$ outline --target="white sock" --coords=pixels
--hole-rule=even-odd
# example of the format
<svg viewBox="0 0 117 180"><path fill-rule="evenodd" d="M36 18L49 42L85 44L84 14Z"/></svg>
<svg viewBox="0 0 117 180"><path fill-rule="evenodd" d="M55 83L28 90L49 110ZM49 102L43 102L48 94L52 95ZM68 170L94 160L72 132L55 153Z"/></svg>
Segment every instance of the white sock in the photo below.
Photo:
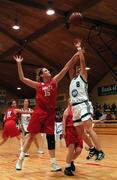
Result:
<svg viewBox="0 0 117 180"><path fill-rule="evenodd" d="M24 159L25 155L26 154L22 151L19 156L20 161L21 160Z"/></svg>
<svg viewBox="0 0 117 180"><path fill-rule="evenodd" d="M56 164L56 158L51 158L50 160L51 164L54 163Z"/></svg>
<svg viewBox="0 0 117 180"><path fill-rule="evenodd" d="M65 167L70 167L71 166L71 162L70 164L68 163L67 162Z"/></svg>
<svg viewBox="0 0 117 180"><path fill-rule="evenodd" d="M20 150L23 151L23 146L22 147L21 145Z"/></svg>

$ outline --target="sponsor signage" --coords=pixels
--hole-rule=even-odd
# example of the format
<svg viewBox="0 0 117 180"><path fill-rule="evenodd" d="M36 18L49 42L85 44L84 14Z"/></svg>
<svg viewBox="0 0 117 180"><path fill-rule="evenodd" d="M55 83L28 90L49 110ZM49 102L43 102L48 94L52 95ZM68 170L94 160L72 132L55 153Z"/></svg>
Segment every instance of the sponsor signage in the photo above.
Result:
<svg viewBox="0 0 117 180"><path fill-rule="evenodd" d="M104 96L117 94L117 84L112 84L114 85L109 85L101 87L98 87L98 96Z"/></svg>

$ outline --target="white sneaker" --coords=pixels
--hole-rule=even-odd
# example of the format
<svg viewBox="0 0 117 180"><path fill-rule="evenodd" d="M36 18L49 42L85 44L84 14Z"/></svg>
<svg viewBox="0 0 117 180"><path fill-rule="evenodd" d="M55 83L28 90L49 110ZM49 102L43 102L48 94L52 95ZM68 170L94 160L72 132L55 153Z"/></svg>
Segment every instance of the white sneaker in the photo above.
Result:
<svg viewBox="0 0 117 180"><path fill-rule="evenodd" d="M42 150L37 150L37 153L40 154L44 154L44 151Z"/></svg>
<svg viewBox="0 0 117 180"><path fill-rule="evenodd" d="M55 172L60 171L62 170L60 166L59 167L56 163L52 163L51 166L51 171Z"/></svg>
<svg viewBox="0 0 117 180"><path fill-rule="evenodd" d="M29 157L31 155L29 153L25 153L25 157Z"/></svg>
<svg viewBox="0 0 117 180"><path fill-rule="evenodd" d="M22 166L23 162L24 159L18 159L16 163L16 170L22 170Z"/></svg>

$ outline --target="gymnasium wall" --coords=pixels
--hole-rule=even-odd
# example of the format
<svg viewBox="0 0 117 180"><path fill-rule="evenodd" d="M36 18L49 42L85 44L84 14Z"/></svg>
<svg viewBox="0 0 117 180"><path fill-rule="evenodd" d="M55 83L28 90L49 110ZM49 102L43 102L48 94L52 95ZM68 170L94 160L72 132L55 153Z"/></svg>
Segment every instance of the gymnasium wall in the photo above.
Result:
<svg viewBox="0 0 117 180"><path fill-rule="evenodd" d="M14 99L17 100L18 98L18 96L16 94L9 91L5 89L7 91L6 92L5 99L7 103L10 99ZM0 112L3 113L4 113L7 107L8 107L7 104L4 104L0 103ZM0 87L0 90L4 89L3 87Z"/></svg>
<svg viewBox="0 0 117 180"><path fill-rule="evenodd" d="M90 95L90 97L91 101L95 104L97 102L101 104L108 103L110 104L115 103L117 104L117 94L104 96L98 96L98 92L97 91L98 87L106 86L110 85L117 84L116 80L114 79L111 73L109 73L95 86L89 95Z"/></svg>

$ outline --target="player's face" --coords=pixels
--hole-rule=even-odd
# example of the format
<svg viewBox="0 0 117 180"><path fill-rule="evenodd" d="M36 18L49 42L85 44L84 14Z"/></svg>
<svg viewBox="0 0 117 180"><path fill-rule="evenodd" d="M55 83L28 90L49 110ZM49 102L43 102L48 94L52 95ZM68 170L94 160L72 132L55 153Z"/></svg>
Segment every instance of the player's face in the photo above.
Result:
<svg viewBox="0 0 117 180"><path fill-rule="evenodd" d="M51 78L51 75L49 70L45 68L43 68L43 77L45 78L49 78L47 77Z"/></svg>
<svg viewBox="0 0 117 180"><path fill-rule="evenodd" d="M12 106L14 108L18 107L17 106L17 105L16 101L12 101L11 107Z"/></svg>
<svg viewBox="0 0 117 180"><path fill-rule="evenodd" d="M80 72L80 67L78 66L76 66L76 76L78 76Z"/></svg>
<svg viewBox="0 0 117 180"><path fill-rule="evenodd" d="M24 106L28 107L29 103L28 99L25 99L23 105L24 103Z"/></svg>

